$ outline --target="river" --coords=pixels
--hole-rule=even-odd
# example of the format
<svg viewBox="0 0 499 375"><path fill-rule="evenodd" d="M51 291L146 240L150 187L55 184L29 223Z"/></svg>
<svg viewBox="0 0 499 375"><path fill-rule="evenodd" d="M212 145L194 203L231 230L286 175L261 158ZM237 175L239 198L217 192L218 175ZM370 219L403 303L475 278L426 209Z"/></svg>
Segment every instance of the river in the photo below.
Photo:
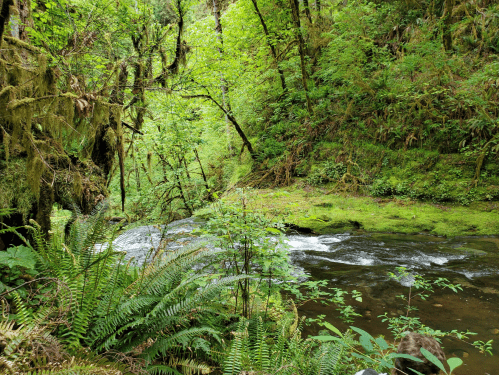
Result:
<svg viewBox="0 0 499 375"><path fill-rule="evenodd" d="M415 300L415 305L419 308L418 315L423 323L435 329L469 331L479 333L468 341L494 339L493 356L481 354L469 344L456 339L443 339L443 346L447 356L458 356L464 359L464 365L453 373L460 375L499 375L499 260L499 237L462 237L450 239L424 235L371 234L359 231L351 233L315 236L296 233L288 235L287 240L290 247L290 261L314 280L328 280L330 287L340 287L347 290L355 289L363 293L363 302L350 301L356 312L362 315L352 324L375 335L382 334L390 341L391 336L385 325L378 316L386 312L391 316L406 314L406 304L395 296L402 294L408 295L408 282L397 282L387 277L389 272L400 266L428 278L446 277L451 283L460 283L464 290L456 294L449 290L437 290L427 301ZM127 258L134 257L141 263L146 261L148 250L159 245L162 238L166 238L167 248L174 249L194 239L190 233L200 223L193 219L185 219L171 223L167 227L145 226L129 230L115 240L115 248L127 251ZM342 330L349 326L339 321L335 307L309 302L299 308L299 314L311 317L324 314L327 320ZM305 333L317 334L317 327L309 327Z"/></svg>

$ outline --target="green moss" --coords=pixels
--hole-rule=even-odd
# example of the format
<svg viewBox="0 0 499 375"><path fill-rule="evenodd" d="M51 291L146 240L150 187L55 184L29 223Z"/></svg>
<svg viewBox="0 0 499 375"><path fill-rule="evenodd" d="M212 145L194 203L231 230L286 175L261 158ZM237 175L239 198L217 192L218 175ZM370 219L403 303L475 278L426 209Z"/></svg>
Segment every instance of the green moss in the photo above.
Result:
<svg viewBox="0 0 499 375"><path fill-rule="evenodd" d="M249 158L244 158L246 159L240 162L235 162L232 164L226 166L225 174L226 174L225 178L228 180L229 186L234 186L238 184L241 180L251 172L253 165L253 161Z"/></svg>
<svg viewBox="0 0 499 375"><path fill-rule="evenodd" d="M286 189L287 194L280 194L280 189L268 190L257 190L256 198L251 204L252 208L273 214L280 212L284 221L298 226L312 229L315 233L336 233L361 229L370 232L420 233L453 237L464 235L495 235L499 233L499 214L493 209L494 203L473 204L468 207L451 204L444 206L439 204L416 202L409 199L376 199L371 197L337 194L326 195L324 189L306 187L306 190L296 185Z"/></svg>
<svg viewBox="0 0 499 375"><path fill-rule="evenodd" d="M15 207L22 214L25 221L27 221L28 215L36 199L36 198L28 184L26 169L26 161L22 159L17 159L11 158L10 162L0 165L0 208L8 208Z"/></svg>

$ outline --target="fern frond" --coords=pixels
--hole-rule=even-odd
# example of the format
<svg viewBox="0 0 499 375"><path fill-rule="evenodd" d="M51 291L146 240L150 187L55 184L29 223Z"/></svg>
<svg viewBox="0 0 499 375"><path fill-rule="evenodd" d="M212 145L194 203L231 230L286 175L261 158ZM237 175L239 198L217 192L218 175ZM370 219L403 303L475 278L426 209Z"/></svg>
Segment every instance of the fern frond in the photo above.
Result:
<svg viewBox="0 0 499 375"><path fill-rule="evenodd" d="M193 339L202 335L209 334L214 335L220 333L219 332L208 327L195 327L197 328L184 329L176 333L170 334L166 336L158 338L151 347L143 352L152 358L155 358L159 354L167 356L174 346L180 345L183 347L188 347L191 343Z"/></svg>
<svg viewBox="0 0 499 375"><path fill-rule="evenodd" d="M258 316L256 327L256 334L255 343L252 349L253 355L253 362L255 365L257 371L266 372L270 369L271 365L269 348L266 342L267 337L266 332L264 328L262 318Z"/></svg>
<svg viewBox="0 0 499 375"><path fill-rule="evenodd" d="M24 302L21 298L17 291L12 292L16 308L17 309L16 320L23 325L30 326L33 321L32 317L26 306Z"/></svg>
<svg viewBox="0 0 499 375"><path fill-rule="evenodd" d="M229 352L226 360L224 363L223 375L237 375L241 372L242 368L242 361L243 357L244 349L245 338L247 337L247 322L242 319L241 320L238 326L238 330L234 334L234 338Z"/></svg>
<svg viewBox="0 0 499 375"><path fill-rule="evenodd" d="M317 375L335 375L343 352L343 347L341 344L331 343L323 343L317 351L316 356L318 360L318 368L316 372Z"/></svg>

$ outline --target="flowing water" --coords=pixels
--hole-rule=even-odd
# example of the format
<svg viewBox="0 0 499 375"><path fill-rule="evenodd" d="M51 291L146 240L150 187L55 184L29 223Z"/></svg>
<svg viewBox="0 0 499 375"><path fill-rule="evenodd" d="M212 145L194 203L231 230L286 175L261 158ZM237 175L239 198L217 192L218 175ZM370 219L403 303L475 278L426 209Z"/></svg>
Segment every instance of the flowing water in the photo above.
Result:
<svg viewBox="0 0 499 375"><path fill-rule="evenodd" d="M438 290L426 301L417 300L413 303L419 308L418 315L423 323L435 329L469 331L479 333L470 337L469 341L494 339L493 356L481 354L470 345L455 339L444 339L443 343L447 356L457 356L463 358L465 365L456 371L456 375L499 375L499 237L464 237L451 239L422 235L375 234L357 232L353 233L319 236L292 234L288 236L291 262L306 273L313 280L328 280L330 286L361 291L363 295L363 302L349 301L361 316L352 324L375 335L382 334L391 339L390 332L378 316L387 312L389 316L406 315L406 304L395 296L409 293L410 278L398 282L388 278L388 273L401 265L411 272L430 278L445 277L452 283L462 284L463 291L456 294L449 290ZM157 248L162 239L167 239L167 248L173 249L193 240L190 231L200 224L191 219L184 219L162 227L149 226L136 228L126 232L115 241L115 247L127 251L127 257L134 257L140 262L146 261L148 251L152 248ZM341 329L349 328L337 318L335 307L310 302L299 308L300 314L312 317L322 314L326 315L326 319ZM317 334L317 327L311 327L304 333Z"/></svg>

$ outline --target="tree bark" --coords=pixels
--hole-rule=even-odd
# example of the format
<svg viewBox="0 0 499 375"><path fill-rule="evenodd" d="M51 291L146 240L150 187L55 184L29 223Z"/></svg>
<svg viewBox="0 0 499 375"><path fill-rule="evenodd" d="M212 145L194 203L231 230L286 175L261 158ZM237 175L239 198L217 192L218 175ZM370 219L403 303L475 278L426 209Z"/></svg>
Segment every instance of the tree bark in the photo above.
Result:
<svg viewBox="0 0 499 375"><path fill-rule="evenodd" d="M12 0L3 0L2 3L0 10L0 49L2 45L4 31L5 29L5 25L8 21L10 16L10 6L14 4Z"/></svg>
<svg viewBox="0 0 499 375"><path fill-rule="evenodd" d="M301 25L299 13L299 4L298 0L290 0L290 5L292 13L292 17L296 35L298 40L299 48L300 61L302 77L302 83L304 88L306 99L308 112L312 115L312 107L308 88L306 67L305 60L305 44L302 33L301 29Z"/></svg>
<svg viewBox="0 0 499 375"><path fill-rule="evenodd" d="M208 199L209 201L213 201L214 200L213 195L210 190L205 172L201 162L200 159L197 149L198 148L194 148L194 153L200 167L201 174L204 182L205 184L206 191L208 192Z"/></svg>
<svg viewBox="0 0 499 375"><path fill-rule="evenodd" d="M166 54L163 50L160 50L161 55L162 59L162 73L152 81L155 82L160 83L162 87L166 87L167 82L167 78L169 74L177 74L179 69L180 64L184 59L186 51L185 50L185 46L182 42L182 38L184 25L184 19L185 13L182 7L182 0L176 0L175 3L178 11L179 17L178 24L178 31L176 40L175 55L173 62L167 66L166 59L167 61Z"/></svg>
<svg viewBox="0 0 499 375"><path fill-rule="evenodd" d="M270 34L267 26L260 11L256 0L252 0L255 9L255 13L257 14L259 18L265 34L267 43L271 51L274 61L276 67L278 71L280 77L281 85L283 92L286 92L287 90L284 73L282 69L279 66L278 56L275 47L272 43L270 39Z"/></svg>

